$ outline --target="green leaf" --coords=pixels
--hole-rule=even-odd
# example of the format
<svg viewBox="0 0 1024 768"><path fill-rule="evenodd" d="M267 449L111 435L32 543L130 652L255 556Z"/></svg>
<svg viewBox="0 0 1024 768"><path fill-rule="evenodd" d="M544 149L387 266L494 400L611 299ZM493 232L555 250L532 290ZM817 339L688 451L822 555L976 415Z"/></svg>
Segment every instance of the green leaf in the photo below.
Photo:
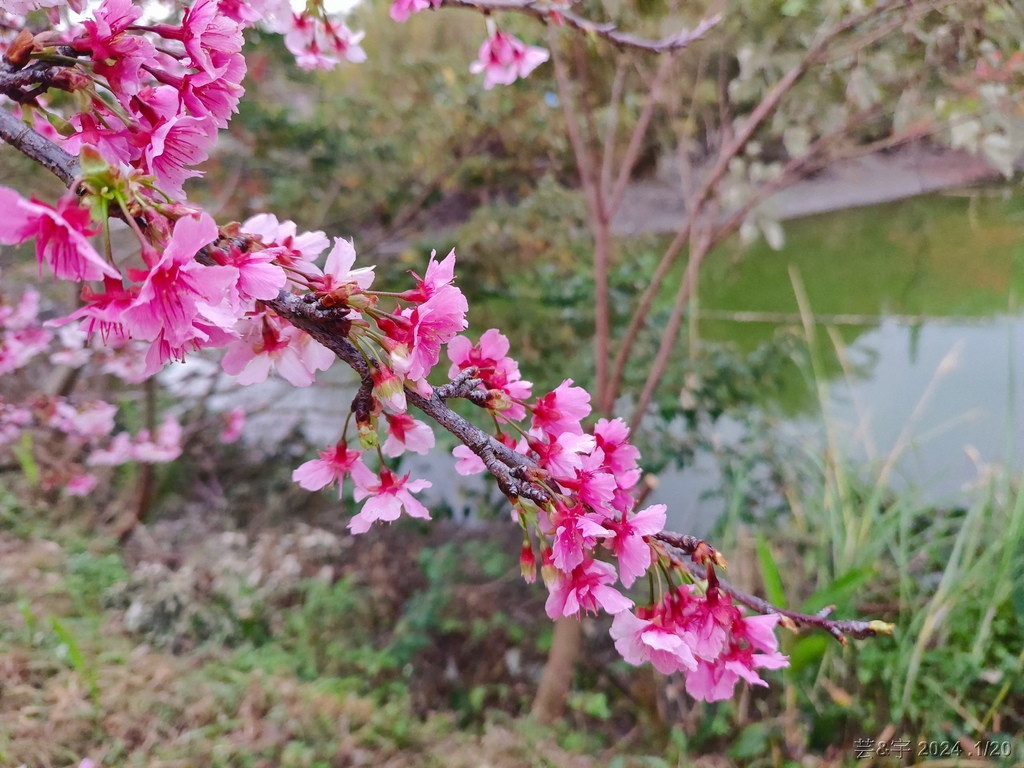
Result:
<svg viewBox="0 0 1024 768"><path fill-rule="evenodd" d="M761 723L755 723L744 728L729 750L729 755L736 759L752 758L764 754L770 746L769 731L768 727Z"/></svg>
<svg viewBox="0 0 1024 768"><path fill-rule="evenodd" d="M780 608L785 608L785 592L779 571L768 543L763 534L758 533L756 545L756 551L760 566L761 575L768 601Z"/></svg>
<svg viewBox="0 0 1024 768"><path fill-rule="evenodd" d="M99 694L98 687L95 673L86 661L79 645L72 634L55 616L51 621L52 628L67 650L69 660L72 666L88 685L91 699L98 704Z"/></svg>
<svg viewBox="0 0 1024 768"><path fill-rule="evenodd" d="M805 669L818 666L823 658L830 640L824 633L817 633L801 637L793 643L788 653L790 662L790 669L793 674L797 674Z"/></svg>
<svg viewBox="0 0 1024 768"><path fill-rule="evenodd" d="M39 469L32 452L32 437L30 432L23 431L20 445L13 450L28 483L32 486L37 486L39 479Z"/></svg>
<svg viewBox="0 0 1024 768"><path fill-rule="evenodd" d="M801 607L801 613L815 613L830 605L835 605L840 608L845 607L853 593L857 591L860 587L875 576L875 569L871 566L866 566L847 572L830 584L814 593Z"/></svg>
<svg viewBox="0 0 1024 768"><path fill-rule="evenodd" d="M800 15L806 8L806 0L785 0L782 5L781 12L784 16L793 17Z"/></svg>

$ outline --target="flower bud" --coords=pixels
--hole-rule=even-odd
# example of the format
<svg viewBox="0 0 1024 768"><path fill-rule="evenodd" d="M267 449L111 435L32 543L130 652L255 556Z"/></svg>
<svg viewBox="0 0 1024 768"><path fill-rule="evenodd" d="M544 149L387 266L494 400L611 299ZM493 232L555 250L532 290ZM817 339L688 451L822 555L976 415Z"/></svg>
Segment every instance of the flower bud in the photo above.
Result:
<svg viewBox="0 0 1024 768"><path fill-rule="evenodd" d="M377 431L377 416L371 414L367 420L357 420L357 433L359 442L362 449L367 450L378 447L379 443L379 439Z"/></svg>
<svg viewBox="0 0 1024 768"><path fill-rule="evenodd" d="M359 292L349 296L347 303L348 306L359 311L363 311L376 305L378 301L377 297L369 295L365 293Z"/></svg>
<svg viewBox="0 0 1024 768"><path fill-rule="evenodd" d="M546 586L550 587L558 582L560 577L560 573L553 563L553 550L544 538L541 538L540 544L541 556L541 576Z"/></svg>
<svg viewBox="0 0 1024 768"><path fill-rule="evenodd" d="M396 375L390 367L382 363L371 371L371 375L374 385L374 392L386 410L394 414L403 413L407 410L406 398L403 380Z"/></svg>
<svg viewBox="0 0 1024 768"><path fill-rule="evenodd" d="M536 559L532 545L528 537L525 537L523 542L520 559L521 572L525 582L533 584L536 580Z"/></svg>
<svg viewBox="0 0 1024 768"><path fill-rule="evenodd" d="M22 67L30 61L30 54L34 51L38 49L35 43L35 37L28 29L22 29L17 36L14 41L9 44L4 57L14 68L18 69Z"/></svg>
<svg viewBox="0 0 1024 768"><path fill-rule="evenodd" d="M512 408L514 404L510 396L505 391L498 389L491 389L487 391L487 399L486 404L487 408L496 411L503 411Z"/></svg>

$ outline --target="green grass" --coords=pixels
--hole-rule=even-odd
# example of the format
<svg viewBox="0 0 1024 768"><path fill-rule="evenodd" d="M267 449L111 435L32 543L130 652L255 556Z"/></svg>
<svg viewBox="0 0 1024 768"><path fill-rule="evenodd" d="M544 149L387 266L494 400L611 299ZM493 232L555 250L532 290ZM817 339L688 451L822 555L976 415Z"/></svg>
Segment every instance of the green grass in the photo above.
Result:
<svg viewBox="0 0 1024 768"><path fill-rule="evenodd" d="M784 442L764 421L751 426L757 435L746 448L728 458L727 512L716 543L733 557L758 564L740 575L750 586L807 613L834 605L836 617L888 620L897 626L893 637L853 642L845 648L819 634L803 634L783 639L792 662L781 691L771 691L762 711L781 717L777 738L801 734L810 749L882 735L969 744L979 741L1010 741L1018 757L1024 746L1024 602L1024 478L997 468L980 476L964 502L945 509L921 504L917 489L894 490L891 481L896 465L914 440L913 418L890 453L866 464L854 464L847 454L848 438L829 411L829 384L819 352L821 330L812 324L804 287L793 275L809 353L805 371L811 391L816 392L824 428L821 441ZM765 493L753 476L767 465L778 500L774 513L755 517L747 512L752 493ZM845 358L843 341L835 332L826 334L838 360ZM720 706L715 716L737 724L734 704ZM922 410L941 379L941 370L920 400Z"/></svg>

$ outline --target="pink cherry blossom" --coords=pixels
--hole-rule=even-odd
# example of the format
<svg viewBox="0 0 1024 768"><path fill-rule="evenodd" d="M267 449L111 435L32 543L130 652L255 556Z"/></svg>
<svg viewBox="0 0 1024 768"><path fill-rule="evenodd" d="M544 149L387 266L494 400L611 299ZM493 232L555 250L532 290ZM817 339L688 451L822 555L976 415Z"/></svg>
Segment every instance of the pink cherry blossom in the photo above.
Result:
<svg viewBox="0 0 1024 768"><path fill-rule="evenodd" d="M623 611L616 614L613 620L610 634L614 641L616 649L629 664L639 666L648 661L662 674L671 674L675 672L690 672L696 669L698 663L691 651L688 642L673 628L664 626L656 619L652 621L640 618L629 611Z"/></svg>
<svg viewBox="0 0 1024 768"><path fill-rule="evenodd" d="M407 414L385 414L389 430L389 435L382 448L384 455L390 457L397 457L407 450L422 455L428 454L435 444L434 434L428 425L415 419Z"/></svg>
<svg viewBox="0 0 1024 768"><path fill-rule="evenodd" d="M682 590L677 592L683 599L684 608L682 612L687 628L691 631L694 638L692 649L696 657L706 660L714 660L728 648L733 625L740 619L740 612L732 603L730 598L722 594L716 589L709 589L705 596L686 598Z"/></svg>
<svg viewBox="0 0 1024 768"><path fill-rule="evenodd" d="M251 6L244 0L218 0L218 10L229 18L243 26L250 26L261 20L262 15L259 10Z"/></svg>
<svg viewBox="0 0 1024 768"><path fill-rule="evenodd" d="M390 16L396 22L403 23L412 15L428 8L439 8L441 4L441 0L394 0L391 7Z"/></svg>
<svg viewBox="0 0 1024 768"><path fill-rule="evenodd" d="M457 461L455 467L456 472L463 476L468 476L481 473L486 470L486 466L481 458L476 454L467 446L463 445L459 445L454 448L452 452Z"/></svg>
<svg viewBox="0 0 1024 768"><path fill-rule="evenodd" d="M210 118L215 126L222 129L226 128L232 114L237 113L237 106L244 93L241 83L246 73L246 64L244 56L237 54L224 58L221 74L212 75L204 71L186 74L178 77L164 70L147 67L148 71L161 83L174 87L180 95L181 102L191 116L199 118Z"/></svg>
<svg viewBox="0 0 1024 768"><path fill-rule="evenodd" d="M614 474L619 475L635 469L640 455L639 449L628 443L629 429L624 420L620 418L610 420L602 418L596 424L593 431L598 446L603 450L607 467Z"/></svg>
<svg viewBox="0 0 1024 768"><path fill-rule="evenodd" d="M618 522L610 521L605 524L617 534L608 544L618 558L620 578L624 587L628 588L646 572L652 561L652 553L649 545L644 537L663 531L666 520L666 506L658 503L632 515L625 516Z"/></svg>
<svg viewBox="0 0 1024 768"><path fill-rule="evenodd" d="M285 36L285 45L296 58L298 66L307 70L321 69L326 70L332 69L343 59L353 63L360 63L366 60L366 54L359 44L364 36L362 32L356 33L340 22L332 22L306 16L298 16L294 18L292 27Z"/></svg>
<svg viewBox="0 0 1024 768"><path fill-rule="evenodd" d="M583 388L573 386L573 380L567 379L552 392L539 398L533 408L532 428L542 429L552 434L567 432L582 434L581 420L591 413L590 396Z"/></svg>
<svg viewBox="0 0 1024 768"><path fill-rule="evenodd" d="M232 243L227 253L216 249L212 255L215 261L224 266L230 266L238 270L237 293L244 302L246 309L252 309L257 299L275 299L287 281L287 276L282 267L273 262L274 254L266 250L243 252Z"/></svg>
<svg viewBox="0 0 1024 768"><path fill-rule="evenodd" d="M538 455L538 465L549 471L553 476L563 478L574 478L577 470L581 469L583 465L583 459L581 455L590 453L595 448L595 441L592 436L570 432L564 432L555 439L548 441L533 439L529 440L530 449Z"/></svg>
<svg viewBox="0 0 1024 768"><path fill-rule="evenodd" d="M777 614L743 616L732 626L734 638L742 640L754 648L768 654L778 652L778 640L774 631L781 617Z"/></svg>
<svg viewBox="0 0 1024 768"><path fill-rule="evenodd" d="M553 512L549 513L549 523L554 532L553 556L552 561L554 566L563 573L571 573L584 561L585 551L593 550L597 538L615 536L614 532L607 529L587 515L585 509L580 505L569 506L558 500Z"/></svg>
<svg viewBox="0 0 1024 768"><path fill-rule="evenodd" d="M0 340L0 375L4 375L25 366L35 356L46 351L52 337L50 333L38 327L32 327L18 330L5 330Z"/></svg>
<svg viewBox="0 0 1024 768"><path fill-rule="evenodd" d="M429 510L410 494L431 487L430 481L419 479L410 482L408 474L399 479L386 467L381 467L379 478L371 472L352 473L355 484L354 498L357 502L367 498L361 511L353 517L348 526L353 534L365 533L377 520L390 522L398 519L403 509L409 516L422 519L430 519Z"/></svg>
<svg viewBox="0 0 1024 768"><path fill-rule="evenodd" d="M290 30L293 23L294 17L291 5L289 0L249 0L249 4L260 17L260 24L263 28L276 33L283 34Z"/></svg>
<svg viewBox="0 0 1024 768"><path fill-rule="evenodd" d="M509 340L496 329L490 329L482 335L478 345L474 345L465 336L457 336L448 343L447 348L448 357L453 363L448 374L452 379L461 371L471 367L476 367L478 371L477 376L488 390L497 390L507 396L512 403L511 407L501 411L501 416L510 421L518 421L525 417L525 407L519 402L530 398L532 382L522 381L517 362L508 356Z"/></svg>
<svg viewBox="0 0 1024 768"><path fill-rule="evenodd" d="M78 51L88 51L93 59L95 72L105 78L119 99L139 93L142 83L142 66L155 60L156 50L152 43L143 36L129 33L127 28L141 17L143 10L130 0L105 0L92 14L92 18L83 22L85 33L71 43Z"/></svg>
<svg viewBox="0 0 1024 768"><path fill-rule="evenodd" d="M343 481L346 474L353 476L374 476L363 462L361 450L350 450L344 438L337 445L318 452L320 458L305 462L293 471L292 480L306 490L317 491L338 481L338 498L343 498Z"/></svg>
<svg viewBox="0 0 1024 768"><path fill-rule="evenodd" d="M403 381L386 364L380 363L371 369L371 377L374 385L373 389L374 395L387 411L394 414L400 414L405 412L407 408L406 396Z"/></svg>
<svg viewBox="0 0 1024 768"><path fill-rule="evenodd" d="M201 265L193 259L196 253L218 237L217 227L212 218L204 212L198 218L186 216L175 223L172 237L163 253L147 273L138 295L123 315L123 323L131 336L168 345L172 355L190 341L207 341L211 337L199 323L204 319L215 325L224 324L223 312L238 281L238 270L233 267Z"/></svg>
<svg viewBox="0 0 1024 768"><path fill-rule="evenodd" d="M0 305L0 376L23 367L35 356L46 351L53 335L39 326L37 320L39 308L39 293L28 288L22 295L17 305L13 307Z"/></svg>
<svg viewBox="0 0 1024 768"><path fill-rule="evenodd" d="M401 296L407 301L418 303L424 303L447 286L451 286L454 280L454 271L457 257L453 248L441 263L436 261L436 250L433 250L426 271L425 277L421 278L414 271L409 271L417 280L417 287L405 292Z"/></svg>
<svg viewBox="0 0 1024 768"><path fill-rule="evenodd" d="M266 246L275 245L287 249L293 260L311 262L318 258L331 243L322 230L297 234L297 225L291 220L279 221L275 215L262 212L246 220L240 227L242 231L259 237Z"/></svg>
<svg viewBox="0 0 1024 768"><path fill-rule="evenodd" d="M65 434L84 438L88 440L104 437L114 431L117 407L112 404L100 401L95 401L76 407L65 401L58 401L54 407L54 411L49 420L49 426L59 430Z"/></svg>
<svg viewBox="0 0 1024 768"><path fill-rule="evenodd" d="M240 24L219 11L216 0L196 0L191 7L186 9L181 26L161 25L149 29L164 38L181 42L190 58L192 66L214 76L218 76L222 73L218 65L221 58L239 53L244 43Z"/></svg>
<svg viewBox="0 0 1024 768"><path fill-rule="evenodd" d="M548 584L549 596L546 602L546 613L552 620L562 616L578 616L581 610L598 612L599 606L611 615L628 609L633 603L609 585L616 581L615 568L608 563L587 559L569 575L556 571L552 583Z"/></svg>
<svg viewBox="0 0 1024 768"><path fill-rule="evenodd" d="M133 142L143 151L139 166L145 171L154 175L162 189L176 199L184 200L183 183L188 179L203 175L193 167L207 159L209 149L215 144L217 131L213 118L207 117L191 117L180 111L180 95L174 87L166 85L155 88L147 87L131 100L131 108L140 118L139 124L133 127Z"/></svg>
<svg viewBox="0 0 1024 768"><path fill-rule="evenodd" d="M560 487L565 491L574 494L581 501L603 516L611 518L611 512L605 508L613 499L617 487L615 477L605 470L603 450L595 448L591 454L582 457L582 466L574 468L574 477L553 473Z"/></svg>
<svg viewBox="0 0 1024 768"><path fill-rule="evenodd" d="M100 104L94 106L94 112L80 113L72 116L68 122L75 132L63 142L63 146L69 153L78 155L83 145L93 146L107 162L115 166L120 163L129 164L141 158L141 152L132 142L133 136L113 111L106 108Z"/></svg>
<svg viewBox="0 0 1024 768"><path fill-rule="evenodd" d="M425 302L412 309L404 318L410 327L408 331L400 334L392 348L392 363L395 371L413 381L425 380L433 367L439 360L441 346L449 341L467 327L466 313L468 305L464 295L455 286L443 285ZM403 355L398 350L405 350Z"/></svg>
<svg viewBox="0 0 1024 768"><path fill-rule="evenodd" d="M132 451L132 458L136 461L143 463L165 463L176 459L182 452L181 442L182 430L181 425L174 416L169 414L158 428L155 436L151 439L148 431L144 430L139 433Z"/></svg>
<svg viewBox="0 0 1024 768"><path fill-rule="evenodd" d="M757 668L775 669L789 666L788 660L782 655L753 654L750 649L741 649L733 647L729 653L716 659L712 662L700 659L696 670L686 675L686 689L688 694L695 699L710 702L725 700L732 697L736 683L742 678L750 684L765 686L768 684L753 670Z"/></svg>
<svg viewBox="0 0 1024 768"><path fill-rule="evenodd" d="M526 45L518 39L499 30L481 45L478 55L478 60L471 65L470 70L473 74L485 73L484 88L490 90L496 85L510 85L520 78L524 78L538 66L548 60L550 54L544 49Z"/></svg>
<svg viewBox="0 0 1024 768"><path fill-rule="evenodd" d="M488 372L496 366L497 362L507 355L509 348L509 340L496 329L491 328L482 335L479 342L476 346L466 336L457 336L448 344L447 353L452 365L449 371L449 377L454 378L461 371L472 366L479 369L481 378L485 377Z"/></svg>
<svg viewBox="0 0 1024 768"><path fill-rule="evenodd" d="M242 406L238 406L225 413L225 423L220 435L220 442L226 444L237 442L242 435L245 423L246 413Z"/></svg>
<svg viewBox="0 0 1024 768"><path fill-rule="evenodd" d="M13 190L0 186L0 209L5 213L0 218L0 243L9 245L22 243L32 237L36 237L36 253L40 268L45 260L57 278L77 281L98 280L105 276L120 277L119 273L98 254L87 239L97 231L90 229L90 215L87 209L82 208L72 193L61 198L56 209L35 200L26 200Z"/></svg>
<svg viewBox="0 0 1024 768"><path fill-rule="evenodd" d="M333 297L344 304L351 295L361 293L369 289L374 279L375 266L352 269L357 255L352 241L335 238L334 245L325 262L322 292Z"/></svg>
<svg viewBox="0 0 1024 768"><path fill-rule="evenodd" d="M67 493L72 496L84 496L91 492L98 484L98 478L93 475L84 473L75 475L68 480L65 486Z"/></svg>
<svg viewBox="0 0 1024 768"><path fill-rule="evenodd" d="M58 323L81 320L80 327L89 337L98 332L107 344L128 338L121 321L125 312L134 302L138 295L138 288L132 287L127 289L123 287L122 280L118 278L104 277L104 286L105 290L101 293L93 291L89 286L83 286L80 299L86 304Z"/></svg>
<svg viewBox="0 0 1024 768"><path fill-rule="evenodd" d="M107 448L95 450L90 454L86 462L90 466L117 466L133 460L133 452L134 446L128 433L122 432L116 434Z"/></svg>
<svg viewBox="0 0 1024 768"><path fill-rule="evenodd" d="M272 370L294 385L301 387L310 386L315 380L315 371L328 369L336 359L335 354L304 332L268 313L244 320L239 325L242 337L229 345L221 362L224 372L234 376L239 384L248 385L264 381Z"/></svg>
<svg viewBox="0 0 1024 768"><path fill-rule="evenodd" d="M274 214L256 214L240 226L242 232L257 236L268 247L267 251L278 265L288 270L292 270L310 278L321 277L322 271L313 263L331 243L323 231L297 233L297 225L288 219L280 223Z"/></svg>

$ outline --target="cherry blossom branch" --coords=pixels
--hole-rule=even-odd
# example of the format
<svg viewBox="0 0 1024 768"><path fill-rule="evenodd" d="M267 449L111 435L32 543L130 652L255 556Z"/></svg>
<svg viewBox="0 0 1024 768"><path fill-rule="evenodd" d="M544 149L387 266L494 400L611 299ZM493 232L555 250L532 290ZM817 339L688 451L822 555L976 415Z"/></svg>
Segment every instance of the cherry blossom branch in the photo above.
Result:
<svg viewBox="0 0 1024 768"><path fill-rule="evenodd" d="M467 396L466 390L474 380L470 376L434 391L428 399L410 389L406 391L407 400L452 434L481 458L490 474L495 477L503 493L511 499L523 497L542 504L551 500L550 493L526 480L527 473L537 467L530 459L512 450L452 410L445 401L449 397ZM264 303L278 314L328 348L355 371L364 385L372 386L370 365L355 346L347 338L350 323L342 310L324 309L316 303L282 291L278 298Z"/></svg>
<svg viewBox="0 0 1024 768"><path fill-rule="evenodd" d="M535 461L508 448L449 408L445 400L454 397L468 397L479 382L473 369L467 369L448 384L436 388L428 399L407 388L406 396L411 403L452 434L482 459L504 494L510 498L525 497L542 504L551 500L550 493L529 481L530 470L536 469ZM369 364L347 338L348 324L344 311L320 308L316 303L283 291L276 300L264 302L277 313L311 335L353 368L361 380L363 390L373 386ZM717 587L743 605L760 614L777 614L787 619L791 626L811 626L825 631L845 645L848 637L863 639L892 632L892 625L881 621L838 620L827 618L830 611L809 615L783 609L718 579ZM653 539L688 556L691 560L673 558L674 564L680 564L697 579L707 578L704 567L711 564L726 566L725 559L705 541L692 535L663 531L652 535Z"/></svg>
<svg viewBox="0 0 1024 768"><path fill-rule="evenodd" d="M834 606L829 607L816 614L805 614L778 607L764 599L743 591L727 582L715 579L717 588L756 613L764 615L776 614L784 618L789 628L811 627L825 631L845 646L848 642L848 638L863 639L892 634L894 627L887 622L876 620L870 621L829 619ZM683 567L695 579L702 580L708 577L708 562L725 567L725 560L703 540L691 535L680 535L666 531L654 534L652 538L687 557L677 558L671 550L669 554L674 565Z"/></svg>
<svg viewBox="0 0 1024 768"><path fill-rule="evenodd" d="M408 401L470 448L483 462L505 495L513 501L523 496L541 505L552 502L551 493L538 482L543 472L534 460L511 449L452 410L445 400L455 397L476 401L473 393L480 381L471 367L426 397L410 389L405 392ZM353 403L354 412L372 399L373 381L371 364L348 338L353 324L346 308L325 308L313 294L301 296L282 291L276 298L262 302L280 316L322 344L353 369L360 378L361 387ZM810 616L781 609L717 580L712 565L725 565L724 559L705 542L693 536L659 532L651 537L666 547L688 554L700 566L673 557L673 564L681 564L696 578L708 578L738 602L761 613L773 613L785 617L791 625L813 626L825 630L842 642L848 637L868 637L892 630L885 622L842 621L829 619L827 613ZM70 187L75 183L79 168L75 159L4 110L0 110L0 136L59 177ZM197 258L206 263L210 255L204 248ZM700 567L711 568L705 573Z"/></svg>
<svg viewBox="0 0 1024 768"><path fill-rule="evenodd" d="M720 590L730 595L733 599L755 612L763 615L776 614L781 616L794 626L812 627L827 632L845 647L848 643L848 638L867 639L883 635L891 635L895 629L892 624L878 620L867 621L830 619L829 616L836 606L829 606L817 614L809 615L780 608L763 599L745 592L723 581L719 581L718 586ZM697 576L701 578L698 566L688 565L688 569Z"/></svg>
<svg viewBox="0 0 1024 768"><path fill-rule="evenodd" d="M656 41L623 32L613 22L597 22L578 15L570 11L553 7L549 2L527 0L442 0L441 7L472 9L484 14L503 12L517 13L533 17L546 24L552 23L554 17L561 19L568 26L603 39L622 49L630 48L656 53L665 53L682 50L705 35L722 20L722 15L716 14L704 19L691 30L684 30Z"/></svg>

